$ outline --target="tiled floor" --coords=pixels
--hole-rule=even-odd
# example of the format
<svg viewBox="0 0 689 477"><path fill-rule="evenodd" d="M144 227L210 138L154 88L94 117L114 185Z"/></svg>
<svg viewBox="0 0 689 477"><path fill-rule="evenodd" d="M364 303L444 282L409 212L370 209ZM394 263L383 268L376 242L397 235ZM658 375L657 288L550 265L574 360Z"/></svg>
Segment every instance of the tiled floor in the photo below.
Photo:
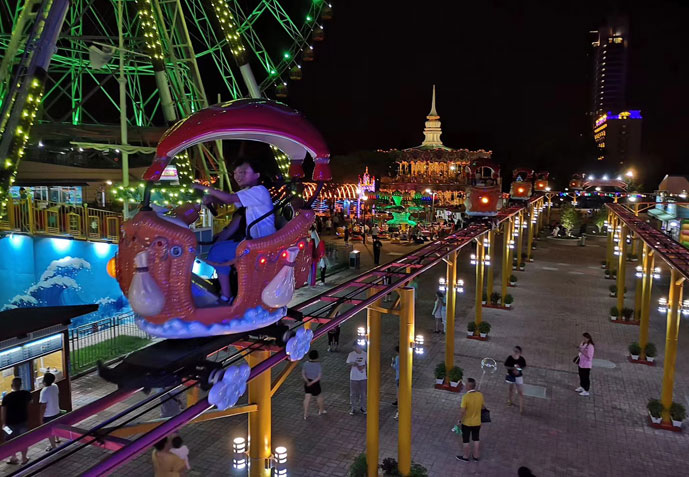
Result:
<svg viewBox="0 0 689 477"><path fill-rule="evenodd" d="M611 476L688 475L685 453L689 435L650 429L646 424L645 401L660 394L665 334L664 318L654 309L651 314L651 339L659 348L658 367L635 365L626 361L626 346L638 338L638 327L613 324L606 318L612 302L599 263L605 247L574 247L543 238L535 252L536 262L527 265L527 272L518 272L518 286L509 290L515 298L513 311L484 309L484 319L494 325L488 342L465 339L466 320L473 319L472 284L473 273L466 254L462 255L459 276L466 281L466 293L459 299L456 334L456 361L465 371L465 377L481 378L480 359L490 357L501 363L516 343L523 347L528 366L525 371L526 383L545 388L545 398L527 396L524 414L507 405L503 370L483 376L482 387L494 421L481 430L482 458L480 463L458 463L454 457L459 449L458 438L450 431L457 417L460 395L433 389L433 367L444 358L443 336L433 334L432 305L438 277L444 275L444 267L431 270L420 282L416 317L417 331L426 334L428 346L425 355L415 358L414 373L412 458L427 467L431 476L514 476L519 465L527 465L539 476ZM365 419L363 415L348 416L348 373L344 362L358 327L366 321L363 313L342 327L341 351L329 354L322 339L313 346L321 352L324 371L323 386L328 414L317 417L314 403L308 420L302 420L302 384L298 372L292 374L273 399L273 446L284 445L288 448L290 475L299 477L346 476L352 459L365 449ZM248 435L246 415L191 425L181 432L191 451L191 463L196 475L219 476L231 475L231 438ZM384 317L381 357L382 378L380 424L380 458L397 455L397 422L393 419L395 394L394 371L389 365L398 336L397 318L391 315ZM596 343L596 358L605 360L593 369L591 397L583 398L572 391L578 384L573 358L582 332L591 332ZM689 360L689 330L681 327L675 386L675 400L687 404ZM73 476L104 456L104 452L90 447L40 475ZM152 475L148 452L112 474L120 476ZM75 382L76 391L103 395L112 389L93 376ZM667 293L667 272L664 279L654 285L657 297ZM124 403L93 419L92 423L121 408ZM630 271L628 287L633 290Z"/></svg>

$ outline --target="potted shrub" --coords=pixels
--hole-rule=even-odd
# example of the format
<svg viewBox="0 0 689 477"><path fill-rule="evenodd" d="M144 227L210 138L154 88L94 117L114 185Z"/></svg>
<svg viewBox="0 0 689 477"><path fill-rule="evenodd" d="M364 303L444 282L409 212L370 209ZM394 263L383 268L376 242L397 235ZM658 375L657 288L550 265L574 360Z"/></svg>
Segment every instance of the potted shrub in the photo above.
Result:
<svg viewBox="0 0 689 477"><path fill-rule="evenodd" d="M611 279L616 279L617 277L617 270L615 269L614 268L611 272L611 276L610 274Z"/></svg>
<svg viewBox="0 0 689 477"><path fill-rule="evenodd" d="M451 387L458 387L461 381L463 376L463 369L457 366L453 366L448 373L448 378L450 382Z"/></svg>
<svg viewBox="0 0 689 477"><path fill-rule="evenodd" d="M647 406L648 411L652 422L656 424L660 424L662 420L662 415L663 407L661 402L657 399L649 399Z"/></svg>
<svg viewBox="0 0 689 477"><path fill-rule="evenodd" d="M489 333L491 329L491 325L487 322L483 321L479 324L478 329L479 333L481 337L485 337Z"/></svg>
<svg viewBox="0 0 689 477"><path fill-rule="evenodd" d="M634 312L634 310L630 308L625 308L627 307L623 308L621 313L625 321L630 321L633 316Z"/></svg>
<svg viewBox="0 0 689 477"><path fill-rule="evenodd" d="M612 306L610 310L610 319L614 321L616 321L619 315L619 311L617 307L616 306Z"/></svg>
<svg viewBox="0 0 689 477"><path fill-rule="evenodd" d="M512 264L512 268L513 270L517 270L518 266L518 262L517 258L514 258Z"/></svg>
<svg viewBox="0 0 689 477"><path fill-rule="evenodd" d="M524 271L525 269L525 263L523 262L522 261L519 265L519 269L520 271Z"/></svg>
<svg viewBox="0 0 689 477"><path fill-rule="evenodd" d="M482 295L482 304L484 304L484 306L487 302L487 292L484 291Z"/></svg>
<svg viewBox="0 0 689 477"><path fill-rule="evenodd" d="M366 454L365 452L358 455L350 467L349 477L367 477L367 471L368 473L367 464Z"/></svg>
<svg viewBox="0 0 689 477"><path fill-rule="evenodd" d="M467 323L467 332L468 336L472 336L474 335L476 330L476 326L475 322L471 321Z"/></svg>
<svg viewBox="0 0 689 477"><path fill-rule="evenodd" d="M435 368L434 375L435 373L436 384L443 384L446 376L446 367L444 362L442 362L437 364Z"/></svg>
<svg viewBox="0 0 689 477"><path fill-rule="evenodd" d="M385 458L380 466L384 476L399 476L398 462L394 458Z"/></svg>
<svg viewBox="0 0 689 477"><path fill-rule="evenodd" d="M641 348L638 342L632 342L628 347L632 360L638 360L641 352Z"/></svg>
<svg viewBox="0 0 689 477"><path fill-rule="evenodd" d="M656 345L650 342L646 344L644 351L645 356L647 361L652 362L653 362L655 358L657 355L657 350Z"/></svg>
<svg viewBox="0 0 689 477"><path fill-rule="evenodd" d="M617 293L617 286L615 285L611 285L609 286L610 296L612 297L616 297Z"/></svg>
<svg viewBox="0 0 689 477"><path fill-rule="evenodd" d="M683 419L686 419L686 411L685 407L681 404L676 402L672 402L670 409L670 414L673 426L677 427L681 427Z"/></svg>
<svg viewBox="0 0 689 477"><path fill-rule="evenodd" d="M509 279L509 283L511 286L515 286L518 280L516 276L514 275L510 275Z"/></svg>
<svg viewBox="0 0 689 477"><path fill-rule="evenodd" d="M528 254L526 252L522 252L521 255L521 262L524 263L528 258Z"/></svg>
<svg viewBox="0 0 689 477"><path fill-rule="evenodd" d="M501 300L501 294L498 292L492 292L490 296L490 300L492 305L498 305Z"/></svg>
<svg viewBox="0 0 689 477"><path fill-rule="evenodd" d="M506 308L510 308L514 300L513 296L510 294L506 294L504 302Z"/></svg>
<svg viewBox="0 0 689 477"><path fill-rule="evenodd" d="M610 278L611 272L609 269L605 269L604 274L605 274L605 278L608 279Z"/></svg>
<svg viewBox="0 0 689 477"><path fill-rule="evenodd" d="M602 260L604 261L601 261L601 268L605 269L607 265L607 261L606 260Z"/></svg>

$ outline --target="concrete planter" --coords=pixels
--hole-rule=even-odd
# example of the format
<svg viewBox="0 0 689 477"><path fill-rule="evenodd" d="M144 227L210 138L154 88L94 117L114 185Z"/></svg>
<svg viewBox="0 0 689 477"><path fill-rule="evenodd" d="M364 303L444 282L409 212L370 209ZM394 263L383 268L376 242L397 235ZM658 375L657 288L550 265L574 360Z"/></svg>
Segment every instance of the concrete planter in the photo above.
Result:
<svg viewBox="0 0 689 477"><path fill-rule="evenodd" d="M610 319L613 321L616 321L617 320L618 316L610 315Z"/></svg>
<svg viewBox="0 0 689 477"><path fill-rule="evenodd" d="M437 379L436 377L436 384L441 385L444 383L444 379Z"/></svg>
<svg viewBox="0 0 689 477"><path fill-rule="evenodd" d="M485 333L480 333L480 337L483 338L484 338L488 335Z"/></svg>
<svg viewBox="0 0 689 477"><path fill-rule="evenodd" d="M639 355L634 355L632 354L630 355L632 360L637 361L639 359Z"/></svg>
<svg viewBox="0 0 689 477"><path fill-rule="evenodd" d="M467 330L467 336L469 337L474 336L474 332L468 332Z"/></svg>
<svg viewBox="0 0 689 477"><path fill-rule="evenodd" d="M652 423L656 424L660 424L662 421L662 417L653 417L649 412L649 416L650 418Z"/></svg>
<svg viewBox="0 0 689 477"><path fill-rule="evenodd" d="M647 355L646 359L648 362L653 363L655 359L655 357L648 357Z"/></svg>
<svg viewBox="0 0 689 477"><path fill-rule="evenodd" d="M451 380L450 385L452 388L456 388L460 386L461 381L456 382L452 382Z"/></svg>
<svg viewBox="0 0 689 477"><path fill-rule="evenodd" d="M672 424L674 427L681 428L682 426L682 421L678 421L672 420Z"/></svg>

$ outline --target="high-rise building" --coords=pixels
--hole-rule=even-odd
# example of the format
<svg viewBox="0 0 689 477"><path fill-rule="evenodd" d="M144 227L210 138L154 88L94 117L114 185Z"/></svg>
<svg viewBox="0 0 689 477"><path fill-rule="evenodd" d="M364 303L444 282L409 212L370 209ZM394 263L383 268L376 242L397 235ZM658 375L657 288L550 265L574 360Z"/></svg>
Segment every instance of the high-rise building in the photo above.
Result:
<svg viewBox="0 0 689 477"><path fill-rule="evenodd" d="M626 97L627 65L629 38L629 28L627 19L617 19L601 26L595 33L595 38L592 44L594 49L593 102L591 111L593 116L596 117L607 111L621 111L626 109Z"/></svg>
<svg viewBox="0 0 689 477"><path fill-rule="evenodd" d="M626 96L629 37L629 26L627 18L613 18L594 32L596 37L592 43L594 51L593 91L591 112L593 137L598 151L597 159L611 166L638 164L640 158L641 126L642 117L639 110L629 110Z"/></svg>

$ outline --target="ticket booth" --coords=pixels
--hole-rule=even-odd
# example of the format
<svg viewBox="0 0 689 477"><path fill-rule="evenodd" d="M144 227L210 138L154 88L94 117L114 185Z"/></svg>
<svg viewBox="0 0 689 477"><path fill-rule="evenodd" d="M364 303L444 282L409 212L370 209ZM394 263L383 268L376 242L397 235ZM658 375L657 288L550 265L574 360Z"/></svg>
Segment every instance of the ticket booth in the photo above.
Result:
<svg viewBox="0 0 689 477"><path fill-rule="evenodd" d="M42 385L42 377L47 371L56 375L56 383L59 389L60 409L67 411L72 411L71 389L69 371L69 351L68 328L73 318L98 310L98 305L80 305L50 307L18 308L0 312L0 394L3 398L6 393L11 392L11 383L14 377L22 378L22 388L31 392L34 398L29 408L29 428L36 427L40 422L39 396Z"/></svg>

